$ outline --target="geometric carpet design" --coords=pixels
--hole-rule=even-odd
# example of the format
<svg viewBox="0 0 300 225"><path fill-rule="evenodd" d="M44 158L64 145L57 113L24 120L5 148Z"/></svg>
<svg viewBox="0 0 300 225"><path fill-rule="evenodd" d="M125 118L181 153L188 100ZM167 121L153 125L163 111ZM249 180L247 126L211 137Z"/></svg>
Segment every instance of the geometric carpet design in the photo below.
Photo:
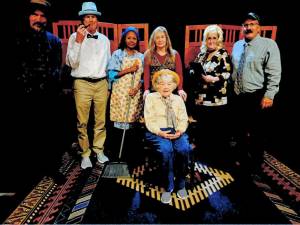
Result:
<svg viewBox="0 0 300 225"><path fill-rule="evenodd" d="M263 170L263 175L270 179L261 179L261 177L257 176L254 177L254 182L261 191L272 201L276 208L280 210L283 215L285 215L292 224L300 224L300 175L293 171L288 167L278 160L273 156L265 152L264 157L264 162L262 166ZM269 181L267 185L266 180ZM271 188L271 186L272 186L277 188Z"/></svg>
<svg viewBox="0 0 300 225"><path fill-rule="evenodd" d="M175 192L172 193L172 200L169 205L178 209L184 211L199 203L210 196L215 192L218 191L234 181L233 177L228 173L221 170L215 169L207 166L200 163L196 162L194 167L195 171L195 177L205 173L208 177L206 180L196 184L193 189L187 189L188 195L187 199L182 199L178 198ZM160 201L162 193L161 188L156 185L152 185L148 188L146 188L146 184L143 180L142 176L144 172L144 167L139 167L133 171L133 177L127 178L117 178L116 182L121 185L128 188L135 190L153 199Z"/></svg>
<svg viewBox="0 0 300 225"><path fill-rule="evenodd" d="M273 181L275 181L277 185L289 195L295 202L300 203L300 175L293 171L288 167L271 155L267 153L265 153L265 162L263 165L263 170L267 175L267 176L271 177Z"/></svg>
<svg viewBox="0 0 300 225"><path fill-rule="evenodd" d="M87 180L82 189L73 207L71 208L70 213L68 212L65 223L70 223L72 224L77 223L81 223L85 214L87 207L88 207L94 191L100 178L104 166L97 162L95 167L94 165L92 171L89 175ZM55 222L60 223L64 221L59 218Z"/></svg>
<svg viewBox="0 0 300 225"><path fill-rule="evenodd" d="M79 160L73 155L66 153L64 159L61 171L67 178L65 183L61 185L56 185L51 178L45 177L40 181L3 223L6 224L28 224L32 223L39 224L57 224L82 223L88 211L91 202L97 200L93 198L96 188L105 184L105 178L101 177L104 165L93 161L93 168L84 170L80 168ZM271 155L266 153L263 167L263 173L253 177L253 183L288 220L292 224L300 224L299 192L300 182L300 176L291 170ZM230 173L196 162L194 168L194 172L193 185L187 188L188 194L188 198L184 200L180 199L173 193L172 196L172 202L164 207L177 210L180 213L184 213L193 212L194 207L203 203L204 206L206 200L216 192L223 190L226 192L237 182ZM149 184L149 180L144 180L145 164L134 169L133 174L130 178L120 177L111 182L125 194L135 191L157 203L160 206L165 204L160 203L161 189L156 183Z"/></svg>
<svg viewBox="0 0 300 225"><path fill-rule="evenodd" d="M67 178L65 183L62 185L55 184L51 178L45 177L40 182L25 198L13 212L4 222L4 224L26 224L30 223L43 224L56 223L60 224L65 223L80 223L89 204L92 194L96 187L104 166L97 162L94 166L92 170L82 170L79 164L70 154L66 153L64 156L64 161L60 170L65 174Z"/></svg>
<svg viewBox="0 0 300 225"><path fill-rule="evenodd" d="M255 184L264 194L276 207L291 223L292 224L300 224L300 217L298 213L287 204L285 202L270 186L263 181L262 180L259 176L255 176L254 178L254 182Z"/></svg>
<svg viewBox="0 0 300 225"><path fill-rule="evenodd" d="M33 223L32 219L35 217L57 186L53 181L52 179L45 177L37 184L37 185L27 196L21 203L6 220L3 224L24 224Z"/></svg>
<svg viewBox="0 0 300 225"><path fill-rule="evenodd" d="M43 224L47 224L48 223L54 219L54 216L62 205L67 195L73 187L76 182L78 176L80 172L80 166L76 165L73 169L69 175L67 180L65 184L57 187L52 196L48 200L46 204L44 205L42 210L40 210L38 215L33 221L33 223Z"/></svg>

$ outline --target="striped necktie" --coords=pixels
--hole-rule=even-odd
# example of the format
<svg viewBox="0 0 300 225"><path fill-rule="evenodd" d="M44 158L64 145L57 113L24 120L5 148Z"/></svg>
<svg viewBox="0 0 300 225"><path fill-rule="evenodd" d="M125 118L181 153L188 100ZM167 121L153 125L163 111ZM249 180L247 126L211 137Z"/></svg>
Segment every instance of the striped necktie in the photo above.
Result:
<svg viewBox="0 0 300 225"><path fill-rule="evenodd" d="M236 75L236 79L234 85L234 90L236 94L241 94L239 93L243 92L243 83L242 79L244 66L246 58L246 47L249 45L246 43L244 43L243 47L243 51L241 55L239 63L238 68Z"/></svg>
<svg viewBox="0 0 300 225"><path fill-rule="evenodd" d="M170 97L165 98L163 97L162 96L162 100L166 107L166 112L167 124L168 128L175 128L176 130L177 125L176 120L176 116L174 111L172 107L172 102L170 98Z"/></svg>

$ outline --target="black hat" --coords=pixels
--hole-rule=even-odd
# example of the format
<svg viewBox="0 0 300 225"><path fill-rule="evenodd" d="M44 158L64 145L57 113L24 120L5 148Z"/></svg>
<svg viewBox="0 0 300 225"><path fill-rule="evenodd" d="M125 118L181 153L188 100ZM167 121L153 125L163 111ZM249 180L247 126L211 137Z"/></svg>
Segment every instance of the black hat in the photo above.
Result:
<svg viewBox="0 0 300 225"><path fill-rule="evenodd" d="M45 0L31 0L30 3L33 4L37 4L41 5L45 7L50 7L51 5L49 1Z"/></svg>
<svg viewBox="0 0 300 225"><path fill-rule="evenodd" d="M46 14L48 14L50 11L51 5L49 1L45 0L30 0L30 4L28 10L29 14L35 13L33 12L36 10L40 10L44 12Z"/></svg>
<svg viewBox="0 0 300 225"><path fill-rule="evenodd" d="M257 20L260 24L260 18L257 14L253 12L250 12L245 16L244 21L248 19L255 20Z"/></svg>

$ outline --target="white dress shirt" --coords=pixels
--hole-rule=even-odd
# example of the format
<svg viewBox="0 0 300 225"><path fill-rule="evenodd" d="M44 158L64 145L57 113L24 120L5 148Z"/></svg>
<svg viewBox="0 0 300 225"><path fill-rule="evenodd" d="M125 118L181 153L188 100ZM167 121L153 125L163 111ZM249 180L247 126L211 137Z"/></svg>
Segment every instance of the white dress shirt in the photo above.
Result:
<svg viewBox="0 0 300 225"><path fill-rule="evenodd" d="M94 79L106 77L107 75L106 70L109 60L111 56L110 49L110 43L108 38L104 35L98 32L93 35L98 35L98 39L90 38L85 38L82 43L78 43L75 41L76 37L76 32L69 37L66 59L66 64L72 68L71 75L75 78L90 78Z"/></svg>

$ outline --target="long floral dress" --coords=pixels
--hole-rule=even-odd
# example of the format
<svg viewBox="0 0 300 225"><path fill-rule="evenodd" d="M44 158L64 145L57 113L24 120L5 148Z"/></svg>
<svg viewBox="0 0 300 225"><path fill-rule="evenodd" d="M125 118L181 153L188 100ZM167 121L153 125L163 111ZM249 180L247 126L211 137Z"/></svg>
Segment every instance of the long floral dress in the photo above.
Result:
<svg viewBox="0 0 300 225"><path fill-rule="evenodd" d="M136 121L139 119L142 109L142 94L140 89L134 97L129 96L128 92L130 88L134 88L142 81L143 67L143 54L136 52L132 55L128 55L127 51L118 49L113 54L108 67L110 75L112 71L115 71L115 77L118 72L130 67L137 63L139 64L139 69L134 73L130 73L123 76L114 80L112 86L112 91L110 103L110 120L115 122L122 123L131 123Z"/></svg>

